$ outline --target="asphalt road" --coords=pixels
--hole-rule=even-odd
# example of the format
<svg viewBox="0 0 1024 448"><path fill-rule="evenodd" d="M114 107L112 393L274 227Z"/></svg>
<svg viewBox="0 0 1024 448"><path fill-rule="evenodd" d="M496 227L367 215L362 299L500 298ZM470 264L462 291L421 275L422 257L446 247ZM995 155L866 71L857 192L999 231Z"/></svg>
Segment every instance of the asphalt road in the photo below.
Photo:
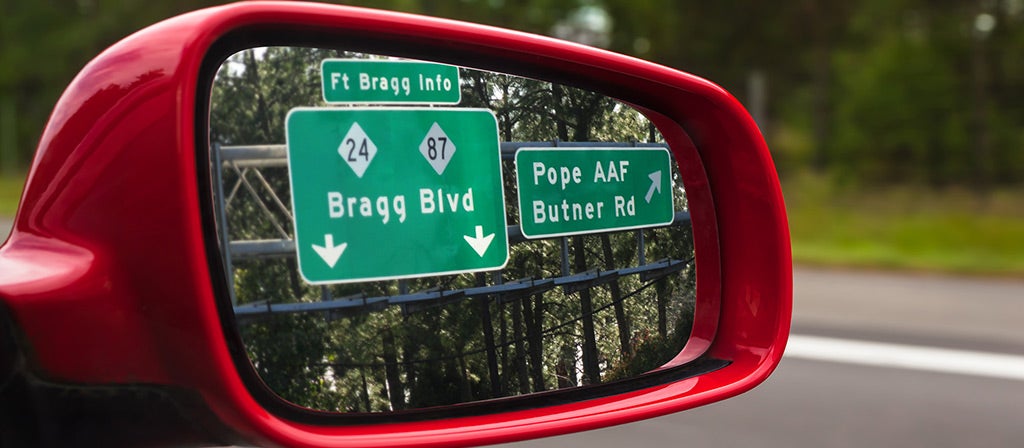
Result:
<svg viewBox="0 0 1024 448"><path fill-rule="evenodd" d="M796 344L769 381L747 394L698 409L631 424L576 434L505 445L509 448L581 446L586 448L660 446L731 447L845 447L886 446L931 447L1024 447L1024 380L997 378L1006 372L991 372L997 377L932 370L814 360L798 352ZM900 348L943 348L953 355L985 353L1007 354L1019 378L1024 377L1024 282L1022 279L1001 280L807 269L797 269L795 277L794 335L899 344ZM958 365L956 355L937 360L955 369Z"/></svg>
<svg viewBox="0 0 1024 448"><path fill-rule="evenodd" d="M586 448L660 446L733 447L843 447L888 446L929 447L1019 447L1024 443L1024 340L1024 279L981 279L800 268L795 272L794 342L776 373L764 384L747 394L701 408L641 422L582 433L504 445L508 448L581 446ZM837 361L822 361L805 348L808 337L825 337L827 341L845 341L898 344L899 356L933 348L952 349L939 354L937 367L930 370L890 366L867 365L856 358ZM1017 379L1004 378L1007 368L997 369L989 375L957 373L958 363L969 363L978 354L1008 355ZM11 220L0 218L0 238L6 239Z"/></svg>

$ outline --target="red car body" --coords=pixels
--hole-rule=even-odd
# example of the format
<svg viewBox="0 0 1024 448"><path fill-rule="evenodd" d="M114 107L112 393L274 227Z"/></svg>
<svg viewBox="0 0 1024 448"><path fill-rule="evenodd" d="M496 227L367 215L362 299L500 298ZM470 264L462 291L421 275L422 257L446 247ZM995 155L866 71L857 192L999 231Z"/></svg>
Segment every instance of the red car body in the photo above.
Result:
<svg viewBox="0 0 1024 448"><path fill-rule="evenodd" d="M691 75L632 58L543 37L452 21L363 9L310 4L257 2L207 9L164 21L118 42L86 66L62 95L41 139L10 239L0 248L0 299L33 381L85 396L107 390L141 394L142 403L165 391L199 435L185 441L245 442L270 445L437 446L506 442L624 423L700 406L744 392L766 379L780 360L788 333L791 310L791 263L783 200L772 162L759 130L739 103L723 89ZM725 367L694 377L577 402L455 418L375 424L353 422L332 424L301 422L265 408L239 372L249 367L240 362L218 291L209 232L205 113L211 48L231 35L255 45L264 29L278 30L286 37L312 31L363 39L435 60L574 84L607 94L642 109L660 128L680 164L689 200L698 264L696 324L688 345L673 362L680 365L704 356L728 361ZM131 419L134 407L111 405L104 420Z"/></svg>

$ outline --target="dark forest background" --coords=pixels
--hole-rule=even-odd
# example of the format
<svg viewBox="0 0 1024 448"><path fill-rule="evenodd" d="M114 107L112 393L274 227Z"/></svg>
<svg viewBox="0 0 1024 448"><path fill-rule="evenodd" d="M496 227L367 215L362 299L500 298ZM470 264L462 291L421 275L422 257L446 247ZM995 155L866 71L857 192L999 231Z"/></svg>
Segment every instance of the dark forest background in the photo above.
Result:
<svg viewBox="0 0 1024 448"><path fill-rule="evenodd" d="M844 2L735 2L599 0L556 1L552 0L384 0L369 2L346 2L472 21L572 39L644 58L700 75L721 84L744 102L761 125L783 175L803 170L827 173L841 183L910 183L936 188L959 184L983 193L995 187L1019 184L1024 178L1024 58L1024 3L1020 0L963 1L863 0ZM98 52L137 29L176 14L222 2L194 0L159 2L97 0L59 1L5 0L0 12L0 168L9 172L26 168L42 128L59 94L83 65Z"/></svg>
<svg viewBox="0 0 1024 448"><path fill-rule="evenodd" d="M478 22L575 40L661 63L710 79L733 93L750 111L762 128L781 176L793 235L794 258L800 262L1018 275L1024 275L1024 60L1024 0L855 0L840 2L801 0L782 2L661 0L380 0L341 2ZM149 24L174 15L222 2L197 0L146 2L135 0L1 0L0 5L0 215L11 216L41 131L60 93L87 61L116 41Z"/></svg>

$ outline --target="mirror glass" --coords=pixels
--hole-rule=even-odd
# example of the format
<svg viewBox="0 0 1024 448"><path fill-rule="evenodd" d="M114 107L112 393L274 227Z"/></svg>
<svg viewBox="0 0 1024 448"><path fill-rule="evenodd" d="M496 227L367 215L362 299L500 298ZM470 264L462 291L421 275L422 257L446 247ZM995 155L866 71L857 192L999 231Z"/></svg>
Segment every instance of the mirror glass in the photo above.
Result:
<svg viewBox="0 0 1024 448"><path fill-rule="evenodd" d="M212 84L209 137L216 213L235 322L251 364L268 387L285 400L311 409L348 413L397 412L621 381L665 365L686 345L694 314L694 253L686 198L675 161L657 128L638 111L609 97L577 88L498 73L328 49L265 46L234 53L220 67Z"/></svg>

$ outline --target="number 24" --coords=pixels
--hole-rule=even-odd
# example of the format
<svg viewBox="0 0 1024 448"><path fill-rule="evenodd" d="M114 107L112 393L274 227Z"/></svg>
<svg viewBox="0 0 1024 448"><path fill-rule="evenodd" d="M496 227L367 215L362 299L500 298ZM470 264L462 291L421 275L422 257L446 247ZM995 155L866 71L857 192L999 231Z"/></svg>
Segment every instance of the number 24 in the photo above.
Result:
<svg viewBox="0 0 1024 448"><path fill-rule="evenodd" d="M355 139L349 138L344 142L349 145L349 150L347 160L351 162L355 162L359 160L357 160L356 155L361 156L365 161L369 161L368 140L364 138L358 146L359 149L357 155L355 152L357 145Z"/></svg>

